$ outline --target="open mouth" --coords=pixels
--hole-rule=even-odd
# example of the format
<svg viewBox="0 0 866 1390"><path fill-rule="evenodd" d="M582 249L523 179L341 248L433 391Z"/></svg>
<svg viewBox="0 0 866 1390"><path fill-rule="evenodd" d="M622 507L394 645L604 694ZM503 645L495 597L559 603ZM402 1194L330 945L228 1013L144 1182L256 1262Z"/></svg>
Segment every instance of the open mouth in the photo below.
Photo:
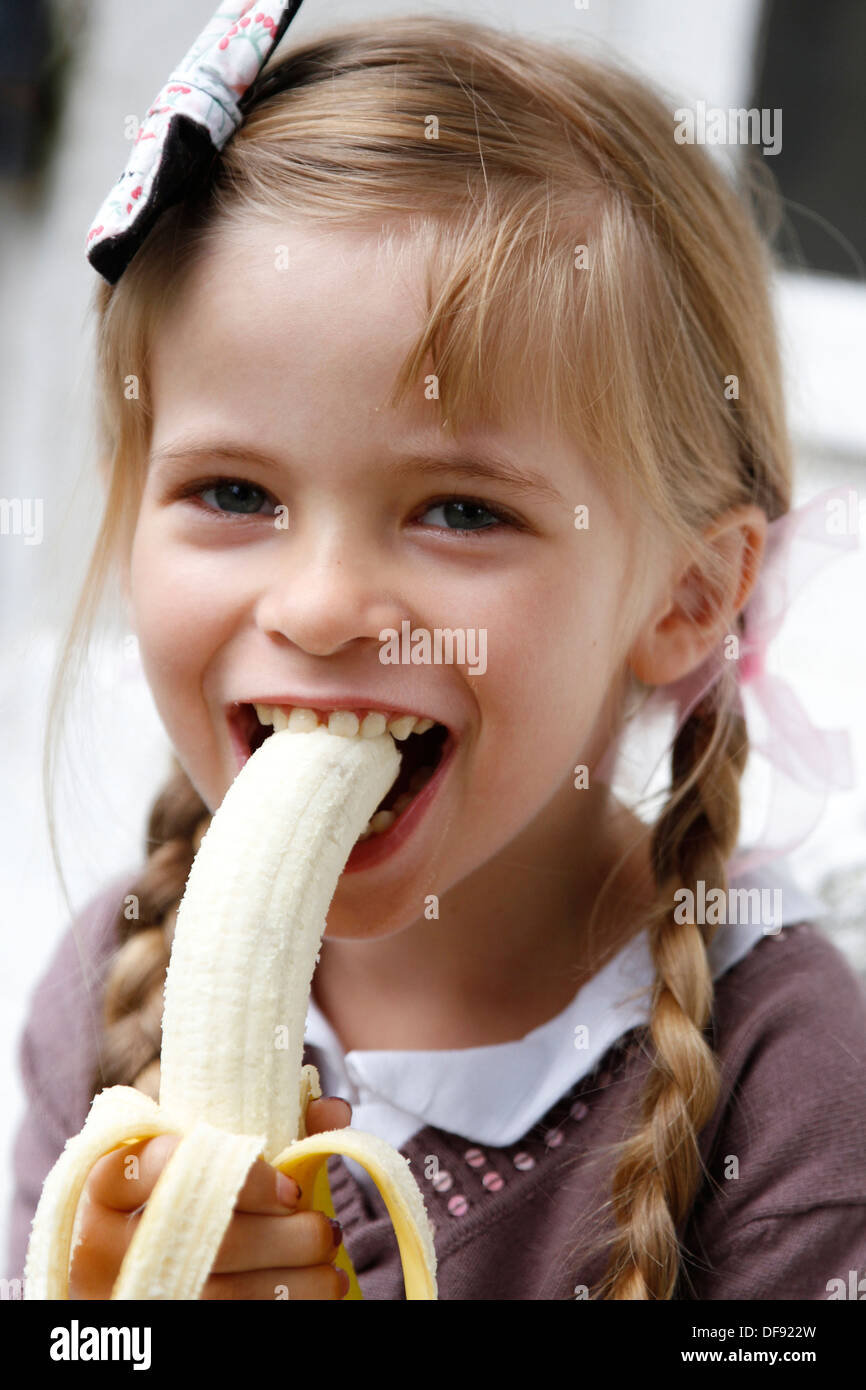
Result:
<svg viewBox="0 0 866 1390"><path fill-rule="evenodd" d="M359 841L384 834L405 814L415 799L435 774L452 742L452 735L448 727L429 718L365 710L316 710L305 707L256 705L251 703L238 703L230 710L230 723L236 748L242 765L277 729L310 731L322 723L333 732L348 737L371 736L389 730L399 743L401 762L400 773L359 836Z"/></svg>

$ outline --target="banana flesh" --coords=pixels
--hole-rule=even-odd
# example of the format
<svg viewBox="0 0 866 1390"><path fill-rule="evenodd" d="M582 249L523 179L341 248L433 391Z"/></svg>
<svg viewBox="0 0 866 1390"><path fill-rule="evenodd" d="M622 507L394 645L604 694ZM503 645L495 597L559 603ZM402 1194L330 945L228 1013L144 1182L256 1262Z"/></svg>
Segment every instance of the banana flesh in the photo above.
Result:
<svg viewBox="0 0 866 1390"><path fill-rule="evenodd" d="M199 1298L230 1221L236 1199L252 1163L260 1156L300 1183L300 1209L316 1208L334 1216L326 1165L330 1154L349 1156L367 1169L382 1194L399 1244L406 1300L437 1298L434 1238L420 1190L404 1156L378 1137L343 1128L307 1137L303 1122L307 1100L322 1095L316 1067L302 1064L306 1011L331 899L352 847L399 772L400 755L390 734L365 739L337 736L321 725L311 732L280 731L270 736L243 766L213 817L193 863L178 913L165 987L159 1104L132 1087L112 1086L95 1096L82 1132L70 1139L45 1181L31 1230L24 1277L24 1299L66 1299L78 1204L93 1164L106 1152L165 1132L181 1136L143 1211L115 1282L111 1299L190 1300ZM349 1299L363 1297L344 1244L335 1262L350 1275Z"/></svg>

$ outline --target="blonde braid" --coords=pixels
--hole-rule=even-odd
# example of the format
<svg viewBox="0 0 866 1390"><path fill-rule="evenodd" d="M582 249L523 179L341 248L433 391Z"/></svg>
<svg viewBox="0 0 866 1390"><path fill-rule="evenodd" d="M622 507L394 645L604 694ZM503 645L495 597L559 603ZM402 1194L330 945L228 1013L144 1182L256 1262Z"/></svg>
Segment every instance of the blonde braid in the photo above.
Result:
<svg viewBox="0 0 866 1390"><path fill-rule="evenodd" d="M120 944L106 979L103 1014L104 1026L101 1072L92 1079L93 1095L107 1085L129 1084L158 1099L163 991L177 911L194 857L210 820L210 812L178 762L173 759L174 773L153 804L147 830L148 860L140 876L129 891L137 900L138 917L129 921L120 906L114 927Z"/></svg>
<svg viewBox="0 0 866 1390"><path fill-rule="evenodd" d="M719 1093L719 1064L704 1035L712 1014L713 986L707 951L716 926L674 920L674 890L686 886L696 893L698 880L727 891L726 863L736 845L739 826L739 783L749 750L745 722L730 701L727 681L694 709L673 744L671 796L652 833L652 861L659 897L647 929L656 975L650 1011L649 1034L654 1044L653 1064L641 1100L641 1121L638 1130L622 1144L612 1184L612 1208L618 1225L607 1273L594 1295L613 1300L672 1299L679 1274L679 1228L687 1216L700 1179L699 1133L713 1113Z"/></svg>

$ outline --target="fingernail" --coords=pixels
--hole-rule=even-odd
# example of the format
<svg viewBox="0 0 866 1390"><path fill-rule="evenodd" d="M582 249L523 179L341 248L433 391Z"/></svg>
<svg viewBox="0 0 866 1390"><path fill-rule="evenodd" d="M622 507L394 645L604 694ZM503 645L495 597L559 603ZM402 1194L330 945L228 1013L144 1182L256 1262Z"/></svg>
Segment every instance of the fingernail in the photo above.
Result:
<svg viewBox="0 0 866 1390"><path fill-rule="evenodd" d="M301 1190L297 1182L282 1173L278 1173L276 1187L278 1199L286 1206L295 1206L301 1196Z"/></svg>
<svg viewBox="0 0 866 1390"><path fill-rule="evenodd" d="M340 1101L347 1109L349 1118L351 1119L352 1113L352 1106L344 1097L334 1096L330 1096L325 1099Z"/></svg>
<svg viewBox="0 0 866 1390"><path fill-rule="evenodd" d="M338 1273L340 1278L341 1288L341 1296L343 1296L347 1293L350 1286L350 1281L349 1276L343 1268L339 1268Z"/></svg>
<svg viewBox="0 0 866 1390"><path fill-rule="evenodd" d="M340 1222L332 1218L328 1218L334 1234L334 1242L335 1246L339 1246L342 1241L342 1236L343 1234Z"/></svg>

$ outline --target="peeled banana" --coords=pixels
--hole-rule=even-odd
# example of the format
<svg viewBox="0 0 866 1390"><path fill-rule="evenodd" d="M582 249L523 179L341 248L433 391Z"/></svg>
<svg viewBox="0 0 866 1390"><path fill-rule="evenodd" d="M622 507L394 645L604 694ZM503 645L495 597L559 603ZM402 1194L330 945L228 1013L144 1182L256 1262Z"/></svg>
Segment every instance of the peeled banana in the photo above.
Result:
<svg viewBox="0 0 866 1390"><path fill-rule="evenodd" d="M331 1153L348 1156L368 1169L384 1199L399 1244L406 1299L436 1299L436 1254L423 1199L406 1159L382 1139L347 1128L306 1136L304 1122L307 1100L321 1096L317 1068L302 1064L306 1011L331 899L352 847L399 772L400 755L390 734L369 738L338 736L320 724L313 732L276 731L253 753L234 780L202 839L179 907L165 987L159 1104L130 1086L111 1086L95 1096L81 1133L71 1138L46 1179L32 1224L25 1269L24 1297L33 1300L67 1300L77 1209L90 1170L99 1157L112 1150L166 1132L182 1136L153 1189L121 1265L111 1299L195 1300L207 1280L249 1169L259 1156L297 1181L303 1192L298 1209L315 1208L334 1215L325 1161ZM350 1277L347 1299L363 1297L344 1243L335 1261Z"/></svg>

